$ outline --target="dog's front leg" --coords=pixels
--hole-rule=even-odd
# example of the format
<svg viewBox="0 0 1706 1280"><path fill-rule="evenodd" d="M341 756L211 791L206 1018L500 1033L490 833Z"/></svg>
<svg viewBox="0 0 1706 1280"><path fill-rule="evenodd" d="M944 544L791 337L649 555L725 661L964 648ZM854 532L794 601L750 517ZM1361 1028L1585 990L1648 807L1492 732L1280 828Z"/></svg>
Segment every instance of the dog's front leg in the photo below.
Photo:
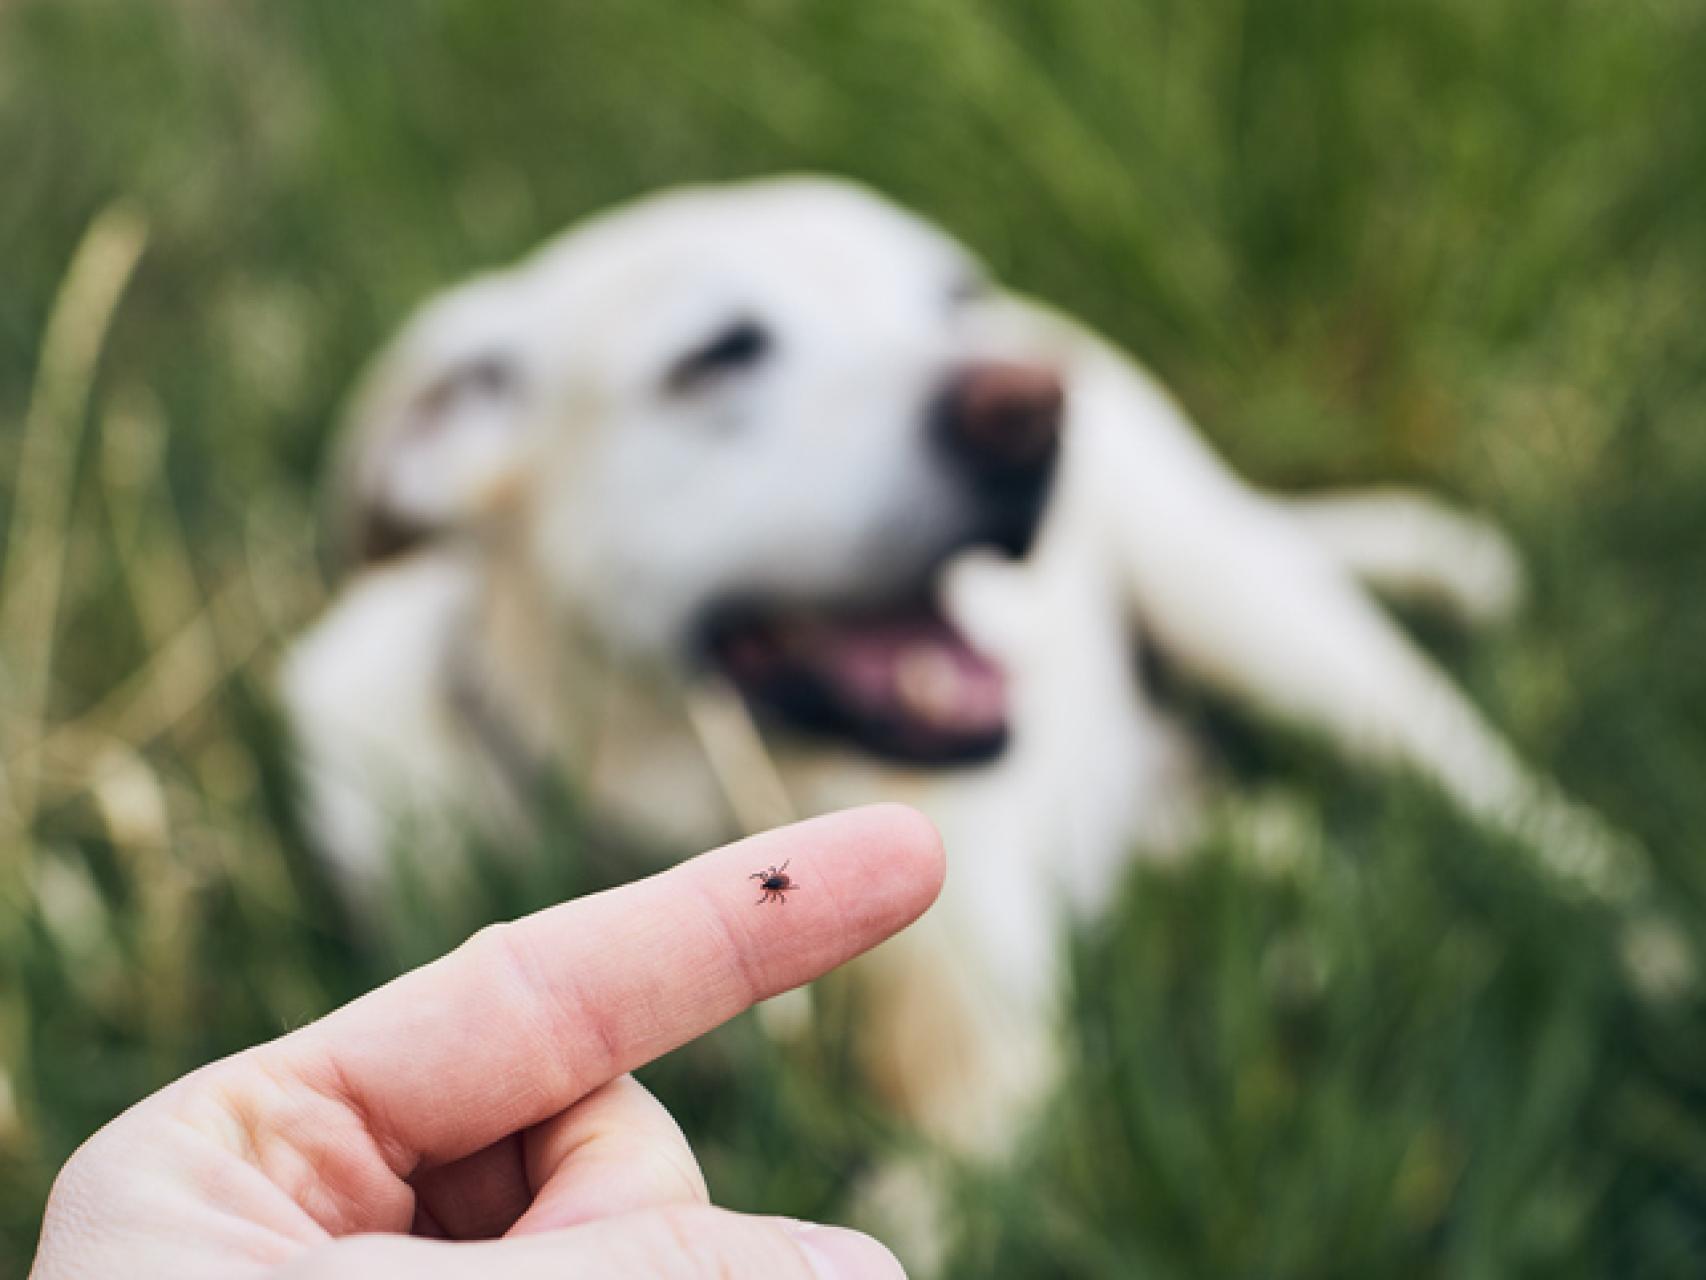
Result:
<svg viewBox="0 0 1706 1280"><path fill-rule="evenodd" d="M1006 1157L1047 1093L1056 1073L1055 1007L1058 990L1053 957L1039 957L1036 969L1017 975L982 945L971 920L928 919L862 964L860 1054L874 1086L897 1111L955 1157L998 1162ZM1012 950L1026 946L1014 936Z"/></svg>
<svg viewBox="0 0 1706 1280"><path fill-rule="evenodd" d="M868 1173L854 1194L853 1217L896 1249L912 1276L938 1275L955 1244L951 1191L953 1166L1003 1164L1050 1095L1058 1077L1056 918L1039 895L1035 876L1010 881L997 867L976 859L985 850L955 843L946 831L949 846L972 856L951 874L944 902L911 928L856 964L861 1004L858 1045L863 1067L884 1100L931 1141L927 1148L892 1153Z"/></svg>
<svg viewBox="0 0 1706 1280"><path fill-rule="evenodd" d="M1139 626L1179 668L1263 711L1318 730L1355 757L1415 770L1432 779L1467 811L1526 839L1556 875L1602 896L1625 897L1641 888L1641 860L1597 819L1533 777L1471 704L1282 505L1244 486L1197 437L1179 410L1139 373L1111 356L1087 359L1073 390L1074 413L1063 480L1076 487L1122 570Z"/></svg>

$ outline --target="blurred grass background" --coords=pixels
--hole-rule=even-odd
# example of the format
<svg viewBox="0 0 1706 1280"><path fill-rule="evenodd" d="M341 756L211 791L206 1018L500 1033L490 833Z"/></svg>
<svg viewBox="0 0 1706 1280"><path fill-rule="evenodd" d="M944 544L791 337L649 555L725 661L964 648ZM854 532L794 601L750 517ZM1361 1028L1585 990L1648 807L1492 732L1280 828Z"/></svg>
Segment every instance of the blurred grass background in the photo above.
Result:
<svg viewBox="0 0 1706 1280"><path fill-rule="evenodd" d="M1532 561L1535 600L1520 623L1488 638L1431 637L1446 660L1533 759L1648 845L1664 895L1698 935L1706 912L1706 374L1700 313L1706 294L1706 10L1694 0L877 0L848 5L784 0L298 0L294 4L15 0L0 15L0 749L0 1273L22 1274L52 1172L83 1136L189 1066L301 1023L499 913L622 875L622 853L566 799L534 873L376 953L359 947L294 831L267 683L270 658L325 597L314 544L315 482L334 409L358 365L424 293L521 252L575 216L666 183L807 168L858 176L946 224L1011 281L1086 317L1150 362L1242 470L1267 483L1302 486L1400 479L1436 486L1506 521ZM1697 1276L1706 1265L1706 1002L1638 998L1604 911L1568 899L1417 789L1356 778L1284 732L1252 728L1229 754L1244 791L1199 859L1110 889L1110 920L1075 946L1071 1078L1014 1170L961 1176L964 1276ZM830 989L813 1043L776 1049L746 1019L648 1076L697 1141L719 1199L772 1211L835 1216L872 1151L901 1142L852 1091L836 1028L853 1015Z"/></svg>

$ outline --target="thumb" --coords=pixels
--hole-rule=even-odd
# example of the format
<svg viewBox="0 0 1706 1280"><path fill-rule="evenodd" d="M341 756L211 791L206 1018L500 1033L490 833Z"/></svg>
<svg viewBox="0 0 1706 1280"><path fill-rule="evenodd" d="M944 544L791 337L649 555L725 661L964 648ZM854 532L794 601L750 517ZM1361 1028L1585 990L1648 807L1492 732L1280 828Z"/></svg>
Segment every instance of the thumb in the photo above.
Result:
<svg viewBox="0 0 1706 1280"><path fill-rule="evenodd" d="M851 1230L770 1217L749 1216L706 1206L676 1206L607 1218L563 1231L477 1243L459 1243L380 1235L348 1237L307 1255L283 1274L290 1280L366 1280L377 1275L405 1275L421 1280L577 1280L584 1277L606 1280L710 1280L722 1277L762 1277L766 1280L905 1280L905 1272L891 1253L875 1239Z"/></svg>

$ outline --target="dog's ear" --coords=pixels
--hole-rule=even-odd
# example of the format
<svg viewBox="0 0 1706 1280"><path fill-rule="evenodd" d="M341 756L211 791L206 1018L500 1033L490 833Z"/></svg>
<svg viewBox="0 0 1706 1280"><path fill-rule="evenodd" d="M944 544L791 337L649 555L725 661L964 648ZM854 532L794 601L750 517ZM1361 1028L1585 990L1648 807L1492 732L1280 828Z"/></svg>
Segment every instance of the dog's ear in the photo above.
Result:
<svg viewBox="0 0 1706 1280"><path fill-rule="evenodd" d="M522 314L518 287L508 276L477 280L426 306L370 368L352 402L334 482L338 542L345 563L370 563L433 539L479 527L518 498L530 390L521 358Z"/></svg>

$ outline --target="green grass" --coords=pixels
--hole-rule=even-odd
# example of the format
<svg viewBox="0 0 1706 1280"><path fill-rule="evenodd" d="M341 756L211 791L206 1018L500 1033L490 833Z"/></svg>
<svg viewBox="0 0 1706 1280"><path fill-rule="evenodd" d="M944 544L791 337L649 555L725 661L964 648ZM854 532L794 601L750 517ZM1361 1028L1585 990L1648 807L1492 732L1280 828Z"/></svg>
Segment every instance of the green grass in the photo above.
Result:
<svg viewBox="0 0 1706 1280"><path fill-rule="evenodd" d="M316 477L334 408L358 366L416 299L610 201L669 183L809 167L859 176L942 221L1009 279L1086 317L1148 360L1245 472L1296 487L1401 478L1445 490L1504 519L1532 560L1535 600L1520 623L1488 638L1435 637L1445 658L1524 751L1648 846L1662 894L1697 935L1706 923L1706 300L1706 9L1693 0L864 0L859 5L780 0L389 0L147 5L118 0L19 0L0 14L0 526L65 563L59 602L0 638L0 1070L0 1273L22 1272L52 1171L105 1118L191 1065L298 1024L501 912L623 874L607 835L565 808L538 870L452 917L430 913L386 955L359 947L292 828L266 683L270 658L324 597L312 540ZM963 1178L964 1276L1696 1275L1706 1263L1706 1006L1696 995L1658 1006L1630 992L1613 919L1533 876L1519 853L1460 825L1426 793L1351 777L1307 743L1263 726L1242 728L1228 757L1247 794L1199 858L1111 890L1107 924L1075 943L1071 1078L1014 1171ZM782 1051L745 1020L650 1075L694 1136L722 1200L784 1212L835 1215L872 1150L904 1140L851 1094L839 1026L855 1015L831 988L823 1036ZM67 475L19 467L48 316L90 223L120 200L147 237L86 390L37 403ZM1292 832L1286 866L1256 856L1255 815L1281 813ZM44 725L59 727L49 759L31 754ZM9 555L1 599L26 575Z"/></svg>

